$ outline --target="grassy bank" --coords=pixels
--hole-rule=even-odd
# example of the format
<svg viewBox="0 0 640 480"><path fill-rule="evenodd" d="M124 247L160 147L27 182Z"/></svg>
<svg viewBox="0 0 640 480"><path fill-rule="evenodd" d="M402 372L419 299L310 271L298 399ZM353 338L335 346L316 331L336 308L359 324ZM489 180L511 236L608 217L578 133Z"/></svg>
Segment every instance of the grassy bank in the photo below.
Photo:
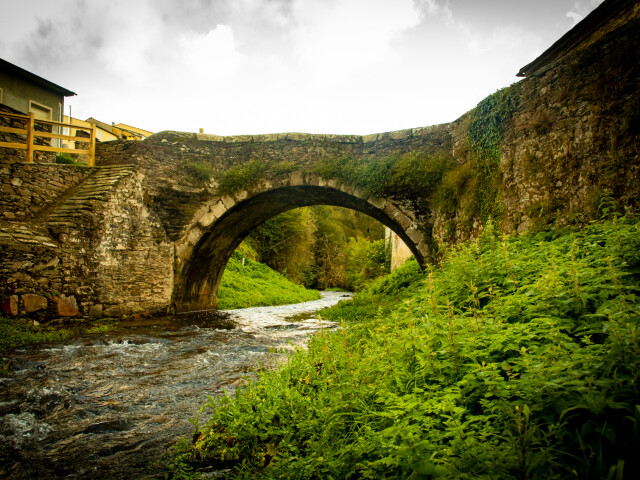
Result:
<svg viewBox="0 0 640 480"><path fill-rule="evenodd" d="M263 264L246 258L243 267L241 254L234 253L227 265L218 290L218 309L228 309L296 303L319 299L320 295L318 291L305 289L303 286L297 285L290 281L286 277Z"/></svg>
<svg viewBox="0 0 640 480"><path fill-rule="evenodd" d="M193 478L210 469L231 468L230 478L344 479L396 478L401 479L609 479L638 478L640 438L640 225L631 221L609 221L574 232L553 232L515 238L500 237L488 229L479 240L449 251L441 268L430 270L421 280L408 266L359 294L353 304L361 313L353 316L344 304L333 311L348 319L340 331L319 334L310 341L308 351L295 354L277 371L265 372L237 394L208 404L215 410L210 421L197 432L192 443L180 445L172 478ZM382 308L365 310L367 302Z"/></svg>
<svg viewBox="0 0 640 480"><path fill-rule="evenodd" d="M96 333L108 330L116 323L111 321L101 322L90 321L83 320L53 321L46 324L36 324L32 320L21 318L10 318L0 317L0 353L16 347L31 344L54 342L62 341L74 336L89 333Z"/></svg>

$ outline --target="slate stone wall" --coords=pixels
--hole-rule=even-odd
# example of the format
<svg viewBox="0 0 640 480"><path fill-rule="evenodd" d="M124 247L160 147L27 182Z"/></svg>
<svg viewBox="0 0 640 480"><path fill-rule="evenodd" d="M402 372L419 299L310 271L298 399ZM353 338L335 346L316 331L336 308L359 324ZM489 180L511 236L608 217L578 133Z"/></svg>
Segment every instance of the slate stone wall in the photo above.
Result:
<svg viewBox="0 0 640 480"><path fill-rule="evenodd" d="M0 221L0 296L4 315L28 315L41 320L54 317L77 316L119 316L166 309L170 302L173 280L173 247L155 219L147 210L141 185L142 175L133 167L80 169L56 165L11 164L2 168L11 169L10 178L21 178L27 185L42 185L48 179L64 177L64 173L80 171L86 176L73 184L76 179L72 174L66 194L57 197L60 201L23 219ZM52 185L51 193L58 193L57 187Z"/></svg>
<svg viewBox="0 0 640 480"><path fill-rule="evenodd" d="M70 195L72 189L93 172L87 168L68 165L34 164L0 162L0 209L1 213L0 220L20 220L33 219L52 206L63 202L65 197Z"/></svg>

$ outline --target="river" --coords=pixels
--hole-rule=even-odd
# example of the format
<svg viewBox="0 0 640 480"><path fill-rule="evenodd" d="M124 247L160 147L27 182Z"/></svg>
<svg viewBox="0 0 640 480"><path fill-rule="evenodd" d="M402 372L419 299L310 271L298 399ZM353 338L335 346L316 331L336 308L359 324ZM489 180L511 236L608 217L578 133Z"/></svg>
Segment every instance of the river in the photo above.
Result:
<svg viewBox="0 0 640 480"><path fill-rule="evenodd" d="M82 336L60 343L21 348L8 353L9 371L0 377L0 478L23 479L117 479L162 478L169 458L167 451L180 437L192 435L193 426L189 421L207 401L207 397L232 393L259 365L271 367L283 356L281 352L303 345L309 335L321 328L334 328L336 324L318 320L315 312L348 296L343 292L322 292L322 300L275 307L259 307L221 312L202 312L121 324L117 330L99 334Z"/></svg>

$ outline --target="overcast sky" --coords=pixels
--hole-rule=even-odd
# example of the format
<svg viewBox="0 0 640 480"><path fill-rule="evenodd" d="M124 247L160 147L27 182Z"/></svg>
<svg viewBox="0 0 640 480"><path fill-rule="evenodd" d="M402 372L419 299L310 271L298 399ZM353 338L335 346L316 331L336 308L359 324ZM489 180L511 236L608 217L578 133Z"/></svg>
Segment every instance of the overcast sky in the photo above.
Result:
<svg viewBox="0 0 640 480"><path fill-rule="evenodd" d="M164 130L197 131L222 135L291 132L365 134L438 124L454 120L491 93L518 80L514 75L602 2L597 0L110 0L3 0L0 21L0 57L77 93L66 100L65 115L71 104L74 117L85 119L91 116L108 123L125 123L156 132Z"/></svg>

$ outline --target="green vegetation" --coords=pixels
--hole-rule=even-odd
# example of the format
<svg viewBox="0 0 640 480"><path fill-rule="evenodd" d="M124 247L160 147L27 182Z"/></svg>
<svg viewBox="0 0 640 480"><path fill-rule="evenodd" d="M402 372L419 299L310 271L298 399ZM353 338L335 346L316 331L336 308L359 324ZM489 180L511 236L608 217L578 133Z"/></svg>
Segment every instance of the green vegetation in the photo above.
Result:
<svg viewBox="0 0 640 480"><path fill-rule="evenodd" d="M249 189L255 186L263 176L267 168L267 164L260 161L252 160L244 164L235 165L227 169L218 181L218 193L222 195L231 194L238 191ZM288 171L285 167L282 171ZM282 161L279 165L278 166L282 165Z"/></svg>
<svg viewBox="0 0 640 480"><path fill-rule="evenodd" d="M70 154L64 152L60 152L55 154L55 163L60 164L72 165L79 166L86 166L83 162L78 162L76 158Z"/></svg>
<svg viewBox="0 0 640 480"><path fill-rule="evenodd" d="M469 149L467 161L446 171L436 191L434 204L444 213L451 216L458 215L464 227L470 229L474 221L479 219L485 224L491 219L499 223L503 212L499 199L500 186L502 182L500 167L500 150L506 125L512 121L519 104L520 85L516 84L500 90L481 101L468 117L467 138ZM454 225L450 223L450 235L454 233Z"/></svg>
<svg viewBox="0 0 640 480"><path fill-rule="evenodd" d="M316 166L315 171L327 179L337 178L377 196L395 196L399 198L428 198L437 188L445 172L456 165L445 146L440 150L435 152L418 151L383 157L361 158L327 158Z"/></svg>
<svg viewBox="0 0 640 480"><path fill-rule="evenodd" d="M240 252L235 252L227 264L218 291L218 309L228 309L297 303L321 298L319 292L306 289L302 286L294 284L282 275L265 265L246 258L243 266L243 258Z"/></svg>
<svg viewBox="0 0 640 480"><path fill-rule="evenodd" d="M192 161L190 160L183 163L182 167L187 176L189 177L197 183L202 184L207 182L212 176L214 171L213 166L209 163L202 161Z"/></svg>
<svg viewBox="0 0 640 480"><path fill-rule="evenodd" d="M115 324L111 322L90 323L81 320L75 321L70 320L66 322L50 322L46 324L36 324L29 320L21 318L12 319L8 318L0 317L0 352L6 351L12 348L30 344L57 342L65 340L71 337L83 334L103 332L112 328Z"/></svg>
<svg viewBox="0 0 640 480"><path fill-rule="evenodd" d="M310 340L308 351L298 351L279 370L263 372L233 397L211 400L205 408L213 409L211 420L197 430L192 444L179 445L172 478L194 478L203 469L232 468L226 478L348 479L565 479L638 478L640 439L640 224L635 219L614 219L575 231L555 231L519 237L500 237L490 225L478 240L446 251L440 268L431 268L422 279L411 264L355 296L354 309L373 301L382 306L376 314L372 308L353 318L344 304L337 309L348 320L338 332L322 332ZM391 309L381 297L396 303Z"/></svg>
<svg viewBox="0 0 640 480"><path fill-rule="evenodd" d="M286 276L295 283L302 284L308 288L337 288L351 290L359 290L369 280L388 272L387 253L384 249L384 228L380 223L370 217L350 209L328 206L314 206L290 210L263 223L250 234L244 244L250 246L257 254L254 258Z"/></svg>

